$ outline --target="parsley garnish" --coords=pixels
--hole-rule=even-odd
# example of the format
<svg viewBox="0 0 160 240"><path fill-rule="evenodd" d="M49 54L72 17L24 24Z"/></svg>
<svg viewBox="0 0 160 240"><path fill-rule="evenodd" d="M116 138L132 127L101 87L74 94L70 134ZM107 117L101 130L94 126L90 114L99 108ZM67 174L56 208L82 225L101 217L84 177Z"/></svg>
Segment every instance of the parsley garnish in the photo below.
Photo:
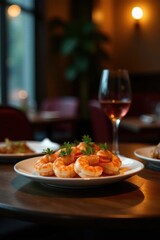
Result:
<svg viewBox="0 0 160 240"><path fill-rule="evenodd" d="M81 151L83 154L88 155L94 154L95 150L92 146L86 145L86 149Z"/></svg>
<svg viewBox="0 0 160 240"><path fill-rule="evenodd" d="M71 154L72 150L72 146L74 146L74 144L69 142L64 142L64 143L61 147L62 151L61 149L60 155L61 157L66 156Z"/></svg>
<svg viewBox="0 0 160 240"><path fill-rule="evenodd" d="M107 150L108 148L108 147L107 143L103 143L105 144L99 144L99 147L103 150Z"/></svg>
<svg viewBox="0 0 160 240"><path fill-rule="evenodd" d="M94 154L95 151L94 146L94 142L93 142L91 137L88 135L84 135L82 136L82 140L86 145L86 149L81 151L83 154L88 155Z"/></svg>
<svg viewBox="0 0 160 240"><path fill-rule="evenodd" d="M54 150L53 150L49 148L45 149L44 149L42 153L45 154L46 154L50 155L54 153Z"/></svg>
<svg viewBox="0 0 160 240"><path fill-rule="evenodd" d="M92 138L88 135L83 135L82 137L82 141L86 143L86 144L90 144L89 145L94 143L93 141L92 143Z"/></svg>

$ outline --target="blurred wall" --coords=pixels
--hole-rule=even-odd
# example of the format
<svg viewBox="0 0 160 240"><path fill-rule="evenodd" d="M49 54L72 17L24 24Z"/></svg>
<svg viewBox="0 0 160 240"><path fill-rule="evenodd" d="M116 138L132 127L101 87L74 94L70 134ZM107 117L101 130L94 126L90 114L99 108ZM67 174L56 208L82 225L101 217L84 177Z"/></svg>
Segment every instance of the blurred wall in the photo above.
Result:
<svg viewBox="0 0 160 240"><path fill-rule="evenodd" d="M46 0L46 16L47 20L49 20L56 16L58 16L64 20L68 20L69 16L69 12L70 0Z"/></svg>
<svg viewBox="0 0 160 240"><path fill-rule="evenodd" d="M58 57L57 56L55 60L53 57L53 54L51 50L51 44L49 36L49 24L51 20L58 17L59 18L66 21L70 19L70 0L46 0L45 2L46 6L45 10L46 20L46 35L47 41L46 39L47 45L47 50L46 63L45 61L46 67L46 94L48 98L55 96L64 95L68 95L72 94L72 88L70 83L66 81L65 81L64 77L65 61Z"/></svg>
<svg viewBox="0 0 160 240"><path fill-rule="evenodd" d="M121 67L128 68L132 72L160 72L160 21L160 0L140 0L142 1L134 0L97 0L98 4L99 4L98 8L102 15L100 23L102 29L110 34L112 40L111 42L110 51L112 56L110 64L116 67ZM132 18L131 13L132 8L137 5L143 8L144 14L143 19L140 20L138 26L136 25L136 21Z"/></svg>
<svg viewBox="0 0 160 240"><path fill-rule="evenodd" d="M99 25L100 29L107 33L111 39L110 43L105 46L110 55L110 60L103 64L106 68L112 66L126 68L133 74L138 74L134 80L135 88L140 88L142 89L146 87L150 90L150 85L155 86L153 90L160 91L160 37L160 1L158 0L104 0L93 0L94 4L92 18ZM55 62L53 62L52 55L49 48L49 41L48 41L47 70L46 78L47 90L47 96L50 97L58 95L63 95L76 94L72 87L72 84L65 80L63 71L66 63L57 58ZM48 27L48 21L57 16L58 16L66 20L70 18L70 8L71 0L46 0L46 22ZM132 8L137 5L144 9L144 15L142 21L141 19L137 28L136 21L132 18L131 13ZM147 77L147 84L146 81L146 75ZM77 8L78 6L78 0L77 2Z"/></svg>

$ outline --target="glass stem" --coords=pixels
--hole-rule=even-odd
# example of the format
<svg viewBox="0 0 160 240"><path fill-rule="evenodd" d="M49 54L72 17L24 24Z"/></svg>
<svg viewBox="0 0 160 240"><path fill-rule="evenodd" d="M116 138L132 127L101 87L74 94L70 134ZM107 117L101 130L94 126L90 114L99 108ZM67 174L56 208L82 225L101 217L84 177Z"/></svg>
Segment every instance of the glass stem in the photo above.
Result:
<svg viewBox="0 0 160 240"><path fill-rule="evenodd" d="M119 151L118 140L118 132L120 121L120 119L115 119L117 120L112 120L113 130L113 134L112 149L112 153L118 155L119 155Z"/></svg>

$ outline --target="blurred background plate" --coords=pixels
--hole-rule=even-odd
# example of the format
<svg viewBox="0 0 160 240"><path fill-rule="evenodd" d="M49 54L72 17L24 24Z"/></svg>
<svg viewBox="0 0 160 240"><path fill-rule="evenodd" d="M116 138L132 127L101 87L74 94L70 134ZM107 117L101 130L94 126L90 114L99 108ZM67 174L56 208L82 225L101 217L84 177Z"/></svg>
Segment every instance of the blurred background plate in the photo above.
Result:
<svg viewBox="0 0 160 240"><path fill-rule="evenodd" d="M152 158L152 153L156 146L147 146L149 147L144 147L136 149L134 152L135 156L136 156L145 161L146 165L147 163L149 167L159 168L160 170L160 159L158 159Z"/></svg>
<svg viewBox="0 0 160 240"><path fill-rule="evenodd" d="M31 149L35 151L35 153L26 153L8 154L0 154L0 163L14 163L27 158L34 157L38 156L43 155L43 151L48 148L52 149L54 151L58 150L60 148L60 144L51 141L47 138L43 139L45 140L39 141L25 141L26 143ZM0 147L5 145L4 141L3 143L0 143Z"/></svg>

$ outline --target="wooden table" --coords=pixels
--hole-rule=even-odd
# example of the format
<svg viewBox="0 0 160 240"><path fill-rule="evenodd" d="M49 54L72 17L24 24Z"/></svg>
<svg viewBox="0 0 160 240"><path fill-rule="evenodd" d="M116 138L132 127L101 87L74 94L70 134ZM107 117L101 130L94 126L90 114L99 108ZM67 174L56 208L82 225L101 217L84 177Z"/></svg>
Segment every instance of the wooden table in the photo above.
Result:
<svg viewBox="0 0 160 240"><path fill-rule="evenodd" d="M95 233L96 229L101 229L100 232L110 231L114 234L114 229L124 230L129 229L133 235L136 230L143 230L145 231L150 230L159 231L160 221L160 173L159 171L146 168L139 173L123 181L108 185L91 189L84 189L78 190L55 188L49 188L17 174L13 169L13 164L1 163L0 166L0 214L4 216L40 223L63 227L72 228L72 229L77 227L91 229ZM132 158L137 159L133 154L134 150L140 147L146 146L146 144L128 144L122 143L120 146L120 152L125 156Z"/></svg>
<svg viewBox="0 0 160 240"><path fill-rule="evenodd" d="M123 118L120 124L119 135L120 138L122 135L122 141L126 141L133 142L135 141L156 144L160 141L160 122L159 120L151 122L145 122L140 119L140 117L127 117L127 116Z"/></svg>
<svg viewBox="0 0 160 240"><path fill-rule="evenodd" d="M122 127L129 130L133 132L138 132L143 130L147 131L149 130L154 131L152 130L159 131L160 133L160 120L154 121L152 122L142 121L140 117L124 117L121 122L121 127Z"/></svg>
<svg viewBox="0 0 160 240"><path fill-rule="evenodd" d="M53 138L53 134L55 131L59 131L60 128L58 127L62 124L67 124L66 132L69 131L72 138L74 138L76 133L76 125L78 120L78 116L68 115L64 115L64 114L57 111L42 111L38 112L28 113L27 116L31 123L34 134L36 135L37 132L44 131L47 137L51 139ZM65 132L65 127L64 130Z"/></svg>

